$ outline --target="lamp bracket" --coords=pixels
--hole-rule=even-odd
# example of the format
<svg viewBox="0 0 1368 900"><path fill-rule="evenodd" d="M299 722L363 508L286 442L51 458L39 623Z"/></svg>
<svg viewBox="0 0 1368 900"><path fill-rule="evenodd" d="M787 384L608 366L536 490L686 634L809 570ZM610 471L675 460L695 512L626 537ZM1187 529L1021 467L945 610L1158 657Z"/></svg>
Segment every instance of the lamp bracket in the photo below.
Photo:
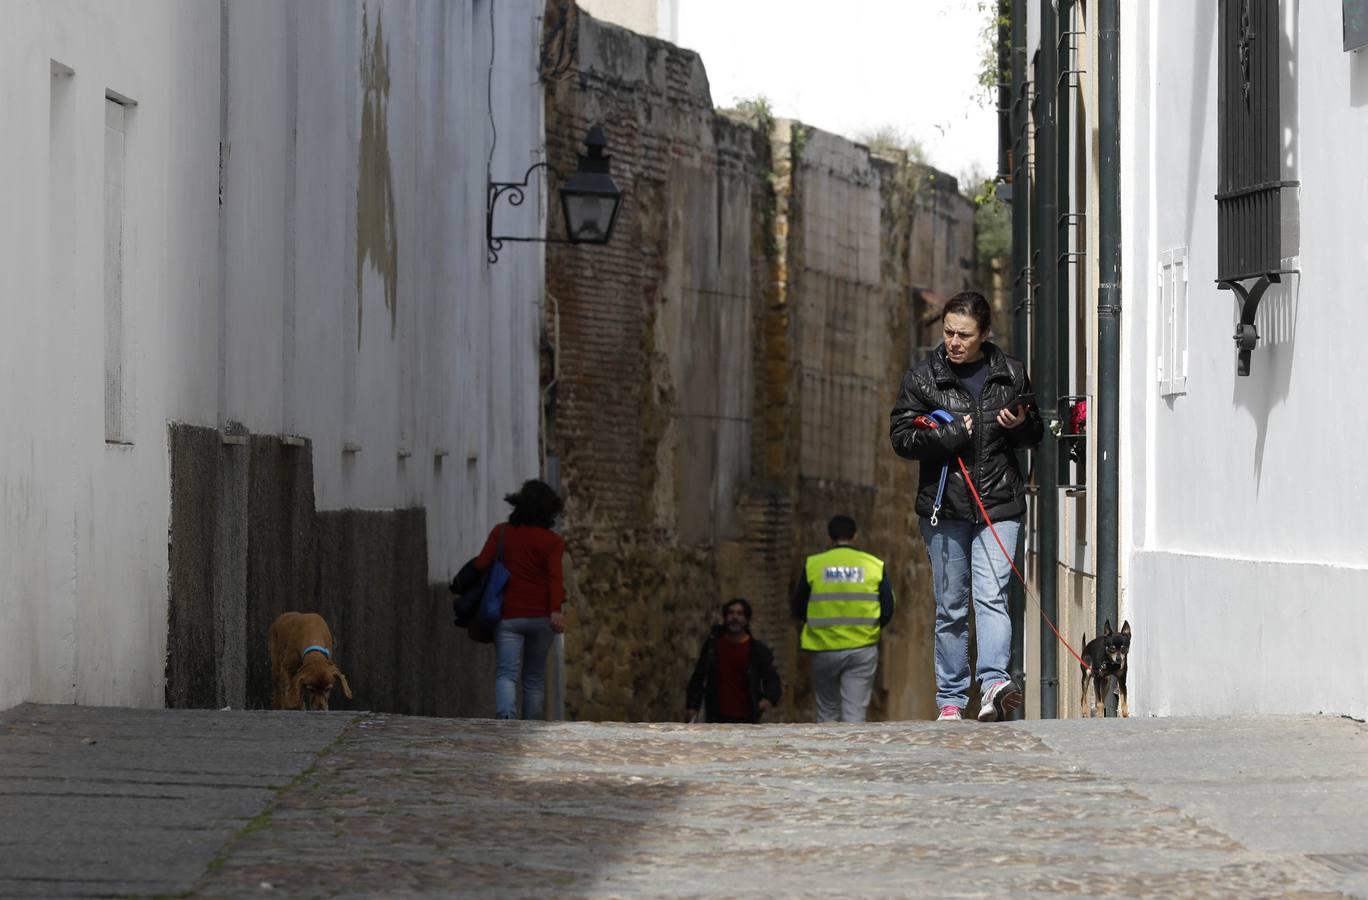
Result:
<svg viewBox="0 0 1368 900"><path fill-rule="evenodd" d="M488 182L487 187L486 229L488 263L497 263L504 241L527 242L565 243L565 240L545 237L526 237L494 234L494 222L495 210L500 198L507 194L507 202L509 206L521 206L525 200L525 191L529 186L532 173L540 168L544 168L559 180L559 174L543 160L529 167L521 181L515 182Z"/></svg>

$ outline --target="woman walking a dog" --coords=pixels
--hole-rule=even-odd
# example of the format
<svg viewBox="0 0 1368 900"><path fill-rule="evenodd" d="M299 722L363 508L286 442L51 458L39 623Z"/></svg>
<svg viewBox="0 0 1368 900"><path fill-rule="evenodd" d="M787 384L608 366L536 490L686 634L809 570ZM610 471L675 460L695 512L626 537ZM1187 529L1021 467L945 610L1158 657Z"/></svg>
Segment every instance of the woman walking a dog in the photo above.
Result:
<svg viewBox="0 0 1368 900"><path fill-rule="evenodd" d="M565 631L562 610L565 594L563 567L564 540L552 530L563 503L552 487L539 480L527 480L518 491L503 498L513 507L507 522L493 528L474 564L481 571L487 571L500 551L509 575L503 598L502 617L495 632L496 666L495 689L496 716L501 719L518 718L518 686L521 679L523 719L544 719L546 657L555 634Z"/></svg>
<svg viewBox="0 0 1368 900"><path fill-rule="evenodd" d="M916 510L931 563L936 604L935 651L938 720L960 720L967 704L970 679L968 656L968 611L972 594L977 648L976 666L981 698L977 719L988 723L1004 717L1021 705L1022 692L1008 674L1012 627L1006 603L1011 569L966 483L957 458L967 467L979 496L1004 545L1014 553L1025 507L1025 482L1014 451L1037 445L1044 429L1024 365L989 341L992 311L982 294L964 291L948 300L943 313L943 343L906 372L891 418L890 437L896 454L921 462Z"/></svg>

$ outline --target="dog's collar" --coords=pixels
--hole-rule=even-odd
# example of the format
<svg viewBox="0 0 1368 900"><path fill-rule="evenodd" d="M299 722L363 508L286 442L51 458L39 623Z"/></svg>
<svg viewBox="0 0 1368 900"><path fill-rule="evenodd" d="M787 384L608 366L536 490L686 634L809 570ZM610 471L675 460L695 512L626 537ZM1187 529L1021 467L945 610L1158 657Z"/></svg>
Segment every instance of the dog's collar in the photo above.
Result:
<svg viewBox="0 0 1368 900"><path fill-rule="evenodd" d="M301 654L301 659L309 653L315 651L320 652L327 658L331 659L331 654L328 649L320 645L311 645L303 650Z"/></svg>

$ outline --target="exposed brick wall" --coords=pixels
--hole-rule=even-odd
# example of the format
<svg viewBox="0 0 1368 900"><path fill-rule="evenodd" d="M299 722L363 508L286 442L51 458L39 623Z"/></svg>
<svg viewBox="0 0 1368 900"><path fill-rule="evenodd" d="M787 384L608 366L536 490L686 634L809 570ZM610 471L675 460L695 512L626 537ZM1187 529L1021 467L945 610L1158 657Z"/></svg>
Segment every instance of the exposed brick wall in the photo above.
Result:
<svg viewBox="0 0 1368 900"><path fill-rule="evenodd" d="M702 62L693 53L577 15L572 71L547 88L547 156L558 171L572 172L582 136L592 123L604 126L614 176L626 194L613 241L599 247L548 246L547 285L559 311L559 382L545 437L567 500L565 532L580 584L567 616L567 713L581 719L667 719L682 715L685 683L699 645L723 598L745 595L757 610L752 631L775 647L789 689L777 718L809 718L811 702L787 601L803 557L826 546L825 523L834 512L851 512L861 523L863 544L888 560L902 604L885 642L885 672L874 715L927 715L932 705L927 565L911 513L916 467L893 456L887 441L887 414L903 371L923 337L914 286L955 291L973 274L960 267L961 253L973 253L971 210L956 205L957 192L929 201L929 173L903 161L873 159L865 148L794 123L719 113L713 109Z"/></svg>
<svg viewBox="0 0 1368 900"><path fill-rule="evenodd" d="M584 249L553 244L548 253L548 290L556 299L560 317L560 376L554 417L547 423L548 446L558 460L566 503L565 532L581 588L567 620L567 712L574 718L659 719L681 715L689 668L723 594L739 592L719 582L716 546L739 530L734 491L718 492L716 486L750 478L750 371L752 196L761 170L755 133L714 113L697 55L581 16L577 23L577 68L547 91L546 131L549 160L561 172L573 171L581 139L591 124L603 125L612 158L612 173L625 195L612 243ZM718 358L744 353L743 366L720 367ZM549 228L563 227L555 215Z"/></svg>

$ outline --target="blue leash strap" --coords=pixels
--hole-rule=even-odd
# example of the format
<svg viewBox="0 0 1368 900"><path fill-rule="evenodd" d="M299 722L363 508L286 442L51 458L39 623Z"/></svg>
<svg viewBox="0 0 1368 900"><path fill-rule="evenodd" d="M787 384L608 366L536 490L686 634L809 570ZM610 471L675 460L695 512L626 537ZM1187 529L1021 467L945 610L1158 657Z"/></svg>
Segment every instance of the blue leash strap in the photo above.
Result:
<svg viewBox="0 0 1368 900"><path fill-rule="evenodd" d="M938 513L941 508L949 470L949 461L947 460L943 465L940 475L938 487L933 506L933 510L929 523L935 528L938 524ZM931 419L946 423L953 422L953 415L943 409L936 409L929 414Z"/></svg>

